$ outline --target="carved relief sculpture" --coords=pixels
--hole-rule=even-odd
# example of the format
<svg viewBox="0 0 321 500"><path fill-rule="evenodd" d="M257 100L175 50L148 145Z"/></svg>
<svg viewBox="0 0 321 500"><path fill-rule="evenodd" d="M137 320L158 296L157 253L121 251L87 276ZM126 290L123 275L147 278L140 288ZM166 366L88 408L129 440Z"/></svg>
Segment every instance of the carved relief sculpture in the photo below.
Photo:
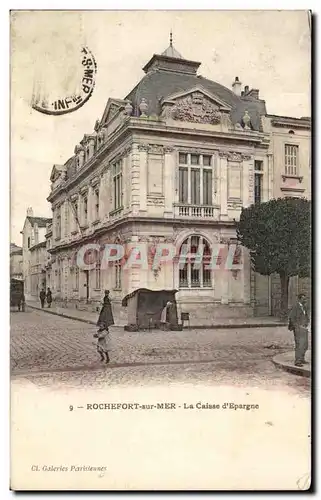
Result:
<svg viewBox="0 0 321 500"><path fill-rule="evenodd" d="M217 106L204 97L202 93L196 92L191 95L177 101L171 110L171 115L174 120L177 120L189 122L211 124L219 124L221 120L221 114Z"/></svg>

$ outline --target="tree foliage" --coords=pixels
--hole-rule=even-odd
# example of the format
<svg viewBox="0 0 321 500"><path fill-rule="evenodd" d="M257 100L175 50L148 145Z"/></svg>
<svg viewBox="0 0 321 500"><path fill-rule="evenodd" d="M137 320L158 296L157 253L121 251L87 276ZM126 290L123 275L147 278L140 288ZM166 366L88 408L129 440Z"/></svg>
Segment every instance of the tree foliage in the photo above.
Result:
<svg viewBox="0 0 321 500"><path fill-rule="evenodd" d="M263 275L268 275L275 273L288 278L292 276L306 277L310 275L311 221L311 202L303 198L286 197L272 200L265 203L254 204L247 208L242 209L240 220L237 224L237 236L241 244L250 250L251 260L254 270Z"/></svg>

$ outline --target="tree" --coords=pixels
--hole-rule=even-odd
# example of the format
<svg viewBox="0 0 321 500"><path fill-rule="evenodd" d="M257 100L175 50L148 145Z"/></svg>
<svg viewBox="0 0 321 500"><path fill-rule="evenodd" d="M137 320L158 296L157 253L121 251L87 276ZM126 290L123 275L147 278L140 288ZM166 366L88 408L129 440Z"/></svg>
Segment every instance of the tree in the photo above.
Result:
<svg viewBox="0 0 321 500"><path fill-rule="evenodd" d="M281 313L285 316L288 312L288 292L289 278L293 276L306 277L310 276L311 222L311 202L303 198L286 197L272 200L265 203L254 204L247 208L242 209L239 222L236 223L238 240L244 246L250 250L251 261L253 270L263 275L279 274L281 285Z"/></svg>

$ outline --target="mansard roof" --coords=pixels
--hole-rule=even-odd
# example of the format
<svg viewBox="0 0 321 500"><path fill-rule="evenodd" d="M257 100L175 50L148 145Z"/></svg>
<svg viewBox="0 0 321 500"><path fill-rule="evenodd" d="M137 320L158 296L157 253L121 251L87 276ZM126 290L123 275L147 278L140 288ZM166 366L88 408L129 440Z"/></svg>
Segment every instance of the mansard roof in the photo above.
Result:
<svg viewBox="0 0 321 500"><path fill-rule="evenodd" d="M213 95L215 95L231 107L231 120L234 124L240 122L246 110L248 110L254 130L261 130L261 116L266 114L265 100L244 100L236 95L233 91L216 82L210 80L199 75L192 75L160 70L148 73L142 79L136 87L127 95L126 99L130 100L134 108L133 115L139 116L139 105L142 98L146 99L148 106L148 115L159 115L161 111L161 106L160 101L165 99L173 93L186 91L200 85Z"/></svg>
<svg viewBox="0 0 321 500"><path fill-rule="evenodd" d="M211 94L217 97L231 107L231 120L234 124L240 123L247 109L251 118L251 122L254 130L262 130L261 120L261 116L266 114L266 108L264 100L238 96L230 89L216 82L197 74L197 70L201 63L184 59L173 47L169 47L176 51L174 57L169 55L168 49L161 55L154 55L143 69L147 73L126 97L125 99L130 100L133 107L133 116L139 116L139 106L142 98L146 99L148 106L148 115L159 115L161 111L161 102L173 94L186 91L201 86Z"/></svg>

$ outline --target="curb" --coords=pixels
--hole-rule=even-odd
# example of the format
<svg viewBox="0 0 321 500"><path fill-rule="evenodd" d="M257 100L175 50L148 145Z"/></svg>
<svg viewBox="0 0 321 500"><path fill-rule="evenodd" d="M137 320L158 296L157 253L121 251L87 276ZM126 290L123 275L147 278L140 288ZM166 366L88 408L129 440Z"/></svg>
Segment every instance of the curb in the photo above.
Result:
<svg viewBox="0 0 321 500"><path fill-rule="evenodd" d="M81 318L69 315L63 313L59 313L55 311L51 311L27 304L26 305L27 307L32 309L47 313L53 315L55 315L60 316L68 319L75 320L89 324L96 325L96 322L92 321L93 320L88 320Z"/></svg>
<svg viewBox="0 0 321 500"><path fill-rule="evenodd" d="M296 366L290 362L285 359L285 357L291 353L291 358L293 353L293 359L294 357L294 352L290 351L289 352L275 356L272 360L272 361L275 365L276 366L287 372L304 377L311 377L311 366L309 365L305 365L301 367Z"/></svg>
<svg viewBox="0 0 321 500"><path fill-rule="evenodd" d="M158 366L179 365L204 364L216 362L218 359L205 359L203 360L178 360L168 361L164 360L160 361L152 361L148 362L142 361L127 362L121 363L111 363L105 364L105 363L89 365L84 365L71 367L34 370L24 371L26 370L13 370L11 373L11 377L25 377L45 375L49 375L55 373L66 373L84 371L98 371L104 369L130 368L141 367Z"/></svg>
<svg viewBox="0 0 321 500"><path fill-rule="evenodd" d="M183 326L184 330L193 329L223 329L246 328L251 328L276 327L287 326L287 322L283 322L278 322L256 323L250 323L246 324L244 323L224 324L202 325L193 325L189 328L188 326ZM38 310L49 314L56 315L69 319L78 321L96 326L96 321L89 320L69 315L71 314L58 313L58 312L46 309L42 309L36 306L30 305L27 302L26 306L32 309ZM124 328L124 326L114 325L119 328Z"/></svg>

